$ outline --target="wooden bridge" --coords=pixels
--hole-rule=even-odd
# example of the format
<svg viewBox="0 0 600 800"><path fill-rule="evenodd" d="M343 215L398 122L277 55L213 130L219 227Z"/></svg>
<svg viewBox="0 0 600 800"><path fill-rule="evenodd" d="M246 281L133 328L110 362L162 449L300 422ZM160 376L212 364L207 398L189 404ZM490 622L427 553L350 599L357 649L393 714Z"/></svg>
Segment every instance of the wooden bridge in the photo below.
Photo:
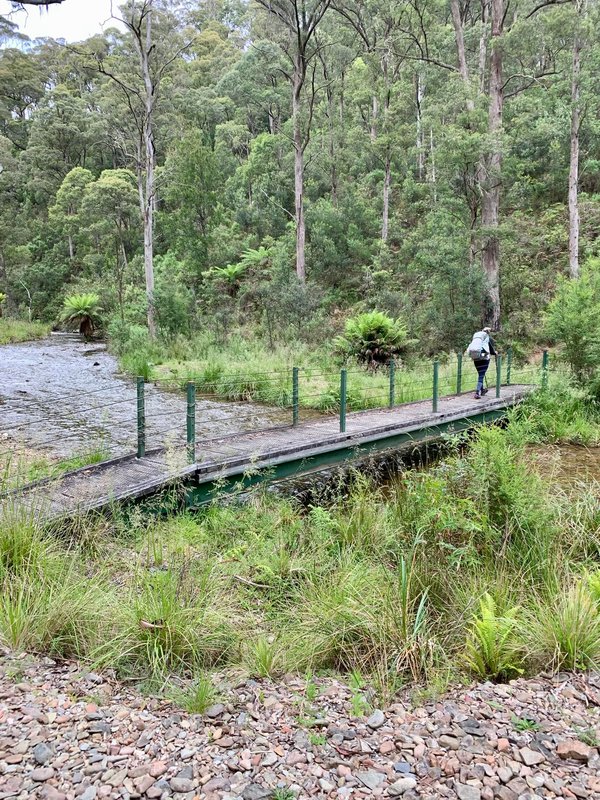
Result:
<svg viewBox="0 0 600 800"><path fill-rule="evenodd" d="M404 448L466 430L476 425L497 420L535 388L529 384L498 386L479 401L470 392L436 398L407 403L392 407L343 414L343 419L328 417L270 429L195 440L191 464L189 445L149 450L139 457L135 455L124 456L73 471L53 480L43 480L4 494L0 499L0 510L31 511L44 519L53 519L108 507L115 503L148 497L170 486L184 486L187 503L192 506L204 503L233 487L249 487L264 480L275 481L334 466L355 459Z"/></svg>

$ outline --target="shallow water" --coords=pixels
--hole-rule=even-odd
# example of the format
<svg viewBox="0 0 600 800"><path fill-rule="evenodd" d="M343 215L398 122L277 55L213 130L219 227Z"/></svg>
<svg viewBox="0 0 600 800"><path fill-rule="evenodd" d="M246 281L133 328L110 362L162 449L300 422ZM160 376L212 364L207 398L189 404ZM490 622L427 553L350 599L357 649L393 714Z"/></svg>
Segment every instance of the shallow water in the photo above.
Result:
<svg viewBox="0 0 600 800"><path fill-rule="evenodd" d="M135 451L137 431L136 420L136 388L134 379L119 373L117 361L102 344L85 342L77 336L54 334L48 339L0 347L0 455L16 450L42 451L47 455L64 458L101 448L111 457ZM198 398L196 406L197 439L267 427L288 422L289 412L248 403L217 402ZM146 449L185 442L186 418L186 398L183 392L168 391L147 383L145 392L146 416Z"/></svg>
<svg viewBox="0 0 600 800"><path fill-rule="evenodd" d="M565 487L580 482L600 482L600 447L588 447L570 444L530 446L527 450L533 466L542 476L558 483Z"/></svg>

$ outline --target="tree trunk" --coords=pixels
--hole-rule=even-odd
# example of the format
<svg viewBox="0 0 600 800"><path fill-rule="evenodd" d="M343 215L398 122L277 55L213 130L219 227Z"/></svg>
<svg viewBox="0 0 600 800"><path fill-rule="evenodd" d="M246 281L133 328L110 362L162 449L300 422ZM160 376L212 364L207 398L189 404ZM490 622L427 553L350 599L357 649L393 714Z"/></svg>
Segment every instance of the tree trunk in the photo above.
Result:
<svg viewBox="0 0 600 800"><path fill-rule="evenodd" d="M580 133L580 100L581 40L579 32L576 29L573 48L571 99L570 163L568 186L569 230L569 269L571 278L575 279L579 277L579 230L580 224L578 196Z"/></svg>
<svg viewBox="0 0 600 800"><path fill-rule="evenodd" d="M470 113L474 111L474 103L471 94L470 80L464 40L464 32L462 20L460 12L459 0L451 0L451 11L454 30L459 68L459 72L463 81L467 93L466 102L467 109Z"/></svg>
<svg viewBox="0 0 600 800"><path fill-rule="evenodd" d="M69 233L68 238L69 254L70 260L74 260L74 249L72 236Z"/></svg>
<svg viewBox="0 0 600 800"><path fill-rule="evenodd" d="M416 85L416 138L417 160L417 170L418 178L421 182L424 176L425 156L425 150L423 130L422 119L422 106L424 94L424 88L421 74L417 74Z"/></svg>
<svg viewBox="0 0 600 800"><path fill-rule="evenodd" d="M383 203L382 226L381 238L383 242L387 242L389 230L389 207L391 180L391 151L388 149L385 160L385 169L383 191Z"/></svg>
<svg viewBox="0 0 600 800"><path fill-rule="evenodd" d="M377 135L377 125L379 109L378 104L378 99L376 95L372 95L372 110L370 132L370 137L372 142L376 141Z"/></svg>
<svg viewBox="0 0 600 800"><path fill-rule="evenodd" d="M483 195L482 223L483 227L482 264L486 280L489 303L485 311L485 321L496 331L500 326L500 299L499 286L500 246L498 234L500 200L502 181L501 171L502 165L502 145L503 81L502 46L504 7L504 0L492 0L491 6L492 16L491 47L489 85L489 106L488 123L489 149L486 159L486 172L482 187Z"/></svg>
<svg viewBox="0 0 600 800"><path fill-rule="evenodd" d="M481 22L482 22L480 39L479 44L479 90L482 95L485 91L486 63L487 59L488 22L489 10L489 0L482 0Z"/></svg>
<svg viewBox="0 0 600 800"><path fill-rule="evenodd" d="M155 182L154 178L155 156L153 133L153 118L155 95L149 61L150 54L152 47L152 0L148 0L149 9L146 20L145 41L139 41L141 66L145 89L145 115L143 135L145 154L145 185L143 191L144 262L147 300L147 321L150 338L156 338L156 328L154 298L153 240L154 205L155 201Z"/></svg>
<svg viewBox="0 0 600 800"><path fill-rule="evenodd" d="M300 100L302 85L302 80L299 75L295 73L293 86L292 105L293 127L294 161L295 216L296 220L296 273L300 281L304 282L306 277L305 256L305 242L306 236L304 214L304 151L300 115Z"/></svg>

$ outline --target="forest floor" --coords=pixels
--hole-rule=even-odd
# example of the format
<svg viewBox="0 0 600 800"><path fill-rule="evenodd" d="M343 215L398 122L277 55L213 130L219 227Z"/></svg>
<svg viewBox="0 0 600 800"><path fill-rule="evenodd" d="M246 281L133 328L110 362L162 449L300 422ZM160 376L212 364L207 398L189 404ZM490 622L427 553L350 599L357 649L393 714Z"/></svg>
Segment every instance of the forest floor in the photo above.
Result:
<svg viewBox="0 0 600 800"><path fill-rule="evenodd" d="M382 797L523 800L537 798L596 798L600 796L600 758L597 747L600 730L600 675L565 673L496 685L488 683L453 689L439 698L408 691L387 707L363 709L365 716L356 716L355 690L332 678L304 679L287 675L278 683L221 675L220 699L202 715L186 713L165 700L141 695L105 675L90 673L76 663L62 663L4 652L0 658L0 798L43 798L47 800L94 800L98 798L138 798L278 800L307 797L356 798Z"/></svg>

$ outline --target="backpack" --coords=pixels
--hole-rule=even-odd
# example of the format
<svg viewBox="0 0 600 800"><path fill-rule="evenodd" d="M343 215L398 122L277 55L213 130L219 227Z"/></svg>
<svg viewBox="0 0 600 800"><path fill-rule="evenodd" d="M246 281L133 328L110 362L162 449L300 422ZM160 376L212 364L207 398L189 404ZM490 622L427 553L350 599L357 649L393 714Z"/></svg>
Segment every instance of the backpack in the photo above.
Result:
<svg viewBox="0 0 600 800"><path fill-rule="evenodd" d="M473 337L473 338L467 349L468 354L471 359L476 360L486 358L489 353L482 332L477 332Z"/></svg>

